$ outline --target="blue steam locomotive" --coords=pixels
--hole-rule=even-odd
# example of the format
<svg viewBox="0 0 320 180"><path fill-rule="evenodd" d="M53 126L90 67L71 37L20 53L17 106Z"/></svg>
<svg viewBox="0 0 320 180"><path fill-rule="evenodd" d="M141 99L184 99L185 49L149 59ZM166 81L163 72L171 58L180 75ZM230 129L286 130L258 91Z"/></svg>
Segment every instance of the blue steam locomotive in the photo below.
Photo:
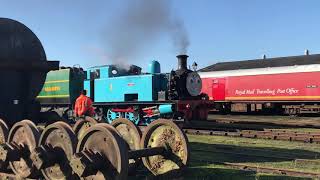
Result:
<svg viewBox="0 0 320 180"><path fill-rule="evenodd" d="M79 95L79 92L82 88L87 90L87 94L93 100L96 113L96 119L110 123L117 118L126 118L137 124L147 124L159 118L167 118L176 120L207 119L208 109L208 102L206 99L207 95L201 93L202 84L201 79L198 73L187 68L187 55L178 55L178 69L169 73L161 73L159 61L152 61L148 66L148 72L142 73L140 67L133 65L126 67L122 67L118 65L108 65L92 67L84 71L80 69L68 71L67 75L62 76L60 71L66 72L65 69L49 72L45 85L42 91L51 90L40 94L38 98L40 101L44 110L56 111L70 118L75 98ZM196 63L192 64L196 70ZM79 78L84 79L80 82Z"/></svg>

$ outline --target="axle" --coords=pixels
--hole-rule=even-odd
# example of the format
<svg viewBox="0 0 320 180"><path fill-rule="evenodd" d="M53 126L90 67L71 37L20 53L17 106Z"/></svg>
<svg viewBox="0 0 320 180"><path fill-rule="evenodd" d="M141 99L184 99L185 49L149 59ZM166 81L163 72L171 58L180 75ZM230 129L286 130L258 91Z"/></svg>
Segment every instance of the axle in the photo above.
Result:
<svg viewBox="0 0 320 180"><path fill-rule="evenodd" d="M110 165L110 164L109 160L96 153L94 153L89 150L85 150L79 153L78 153L74 156L70 162L70 165L72 169L78 176L82 177L86 177L94 174L102 167L104 167ZM134 150L128 151L128 158L131 159L138 159L138 158L151 156L158 155L165 155L167 152L167 148L163 147L155 147L153 148L147 148L138 150Z"/></svg>
<svg viewBox="0 0 320 180"><path fill-rule="evenodd" d="M0 159L2 162L9 161L16 161L20 159L22 157L27 155L26 149L20 146L19 146L12 144L6 143L1 145L0 146Z"/></svg>
<svg viewBox="0 0 320 180"><path fill-rule="evenodd" d="M155 147L151 148L147 148L136 150L132 150L128 152L129 159L138 159L138 158L151 156L158 155L162 155L166 154L167 151L165 147Z"/></svg>
<svg viewBox="0 0 320 180"><path fill-rule="evenodd" d="M63 156L62 152L61 154L56 148L56 150L47 146L39 146L41 147L37 147L31 154L31 157L30 157L33 162L33 163L38 170L43 169L53 165L55 163L61 161L61 156Z"/></svg>

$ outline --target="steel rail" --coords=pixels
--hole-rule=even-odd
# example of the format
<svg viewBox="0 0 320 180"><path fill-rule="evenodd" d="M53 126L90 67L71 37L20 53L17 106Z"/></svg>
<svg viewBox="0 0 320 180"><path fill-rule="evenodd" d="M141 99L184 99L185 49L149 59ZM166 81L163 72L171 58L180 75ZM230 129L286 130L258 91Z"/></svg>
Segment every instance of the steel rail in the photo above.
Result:
<svg viewBox="0 0 320 180"><path fill-rule="evenodd" d="M275 131L267 130L263 131L249 130L244 130L235 132L223 131L210 130L194 129L183 129L184 132L188 134L199 135L206 135L219 136L240 137L247 138L268 139L279 140L296 141L301 142L316 143L320 143L320 133L308 132L304 132L284 131Z"/></svg>

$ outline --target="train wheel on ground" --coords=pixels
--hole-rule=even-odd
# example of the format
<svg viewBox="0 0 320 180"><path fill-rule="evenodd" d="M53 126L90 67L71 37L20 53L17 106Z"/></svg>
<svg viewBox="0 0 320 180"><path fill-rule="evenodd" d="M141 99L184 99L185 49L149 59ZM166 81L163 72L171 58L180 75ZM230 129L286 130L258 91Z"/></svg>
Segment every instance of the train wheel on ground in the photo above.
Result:
<svg viewBox="0 0 320 180"><path fill-rule="evenodd" d="M124 118L119 118L117 119L111 123L116 129L120 135L125 141L129 150L136 150L140 149L140 142L142 133L141 132L139 128L129 120ZM137 167L141 162L141 158L137 158L139 159L130 159L129 162L129 173L133 173Z"/></svg>
<svg viewBox="0 0 320 180"><path fill-rule="evenodd" d="M128 161L127 148L123 140L112 126L103 123L99 123L88 129L82 138L79 142L77 146L77 154L74 155L70 163L73 170L79 177L86 179L109 179L120 180L127 179L128 171Z"/></svg>
<svg viewBox="0 0 320 180"><path fill-rule="evenodd" d="M9 129L6 123L1 119L0 120L0 144L4 144L6 141L8 137L9 131Z"/></svg>
<svg viewBox="0 0 320 180"><path fill-rule="evenodd" d="M71 127L67 123L63 122L56 122L46 127L40 137L39 146L36 150L32 155L33 162L38 169L41 169L43 176L47 179L71 179L73 176L72 170L68 163L72 156L75 152L76 145L77 143L77 139Z"/></svg>
<svg viewBox="0 0 320 180"><path fill-rule="evenodd" d="M13 125L9 133L8 139L7 143L10 144L10 150L6 153L9 159L8 160L11 168L14 173L19 177L23 178L32 177L36 176L39 172L35 167L32 162L30 158L30 153L33 152L37 145L40 137L40 134L35 125L32 121L28 120L23 120Z"/></svg>
<svg viewBox="0 0 320 180"><path fill-rule="evenodd" d="M79 140L80 139L81 139L86 130L91 127L95 124L97 124L97 121L94 119L90 117L86 116L84 119L80 119L76 121L75 125L73 127L74 132Z"/></svg>
<svg viewBox="0 0 320 180"><path fill-rule="evenodd" d="M146 157L142 158L145 166L155 175L164 175L174 173L184 168L187 164L189 155L188 148L188 140L186 136L177 125L173 122L169 120L163 119L159 119L152 122L145 130L142 136L141 143L141 148L165 147L166 151L165 155L158 155Z"/></svg>
<svg viewBox="0 0 320 180"><path fill-rule="evenodd" d="M121 118L121 113L119 112L114 112L110 109L108 109L107 114L107 118L106 116L107 123L111 124L112 122L113 121L118 118Z"/></svg>
<svg viewBox="0 0 320 180"><path fill-rule="evenodd" d="M6 123L1 119L0 120L0 144L2 144L6 143L7 137L8 139L9 129ZM8 166L8 163L3 161L1 162L0 163L0 169L5 168Z"/></svg>

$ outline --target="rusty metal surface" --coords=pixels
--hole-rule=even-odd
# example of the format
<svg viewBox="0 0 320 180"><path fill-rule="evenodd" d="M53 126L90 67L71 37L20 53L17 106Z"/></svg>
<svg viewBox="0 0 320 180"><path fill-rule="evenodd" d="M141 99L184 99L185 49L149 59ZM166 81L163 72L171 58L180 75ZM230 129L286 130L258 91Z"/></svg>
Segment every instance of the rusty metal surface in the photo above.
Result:
<svg viewBox="0 0 320 180"><path fill-rule="evenodd" d="M90 117L85 117L85 118L77 120L73 127L73 129L75 133L76 134L78 139L81 139L84 134L86 130L93 126L93 125L97 123L98 122L94 119Z"/></svg>
<svg viewBox="0 0 320 180"><path fill-rule="evenodd" d="M17 175L16 175L12 172L0 172L0 179L3 180L41 180L41 178L25 178L17 177Z"/></svg>
<svg viewBox="0 0 320 180"><path fill-rule="evenodd" d="M40 136L40 134L35 125L32 121L28 120L24 120L15 124L10 130L7 143L14 147L10 150L15 150L15 155L10 157L15 157L11 160L9 156L8 158L9 164L14 173L18 176L24 178L37 176L39 173L35 167L34 167L30 158L30 154L36 147L38 143Z"/></svg>
<svg viewBox="0 0 320 180"><path fill-rule="evenodd" d="M8 137L9 131L9 129L6 123L1 118L0 121L0 144L4 144L6 141ZM1 169L8 166L8 162L4 161L0 161L0 169ZM1 152L0 154L1 156Z"/></svg>
<svg viewBox="0 0 320 180"><path fill-rule="evenodd" d="M6 124L4 120L0 119L0 144L1 144L5 143L8 137L9 131L8 125Z"/></svg>
<svg viewBox="0 0 320 180"><path fill-rule="evenodd" d="M154 121L144 130L143 135L141 141L141 148L146 148L165 147L166 151L166 156L159 155L147 157L142 158L145 166L155 175L161 175L168 174L171 172L183 169L187 164L189 158L188 141L187 137L181 129L173 122L169 120L163 119L159 119Z"/></svg>
<svg viewBox="0 0 320 180"><path fill-rule="evenodd" d="M166 148L164 147L154 147L152 148L146 148L137 150L133 150L128 152L129 158L134 159L140 158L141 157L145 157L157 155L165 155L166 153Z"/></svg>
<svg viewBox="0 0 320 180"><path fill-rule="evenodd" d="M116 131L114 127L104 123L99 123L88 129L84 135L79 141L77 148L77 154L73 158L70 163L73 171L77 173L85 179L110 179L108 178L119 180L126 179L128 174L128 164L127 147L122 139ZM91 174L86 174L83 172L90 172L86 169L91 169Z"/></svg>
<svg viewBox="0 0 320 180"><path fill-rule="evenodd" d="M73 177L72 171L68 163L72 156L75 152L76 145L77 143L77 139L71 127L67 123L63 122L56 122L46 127L41 135L39 143L39 147L44 147L44 156L38 155L41 156L37 159L40 159L47 162L44 163L47 164L41 171L43 175L46 179L72 179ZM56 158L45 158L50 156ZM36 154L34 159L38 158Z"/></svg>
<svg viewBox="0 0 320 180"><path fill-rule="evenodd" d="M140 143L142 134L141 131L134 123L127 119L123 118L118 118L111 123L116 129L120 135L125 141L129 150L136 150L140 149ZM142 161L140 157L136 157L138 158L130 158L129 161L129 174L131 174L135 172L136 168L140 165Z"/></svg>
<svg viewBox="0 0 320 180"><path fill-rule="evenodd" d="M110 124L115 127L118 132L121 136L126 142L130 150L135 150L140 149L140 141L142 134L140 129L133 123L129 120L124 118L119 118L117 119Z"/></svg>

